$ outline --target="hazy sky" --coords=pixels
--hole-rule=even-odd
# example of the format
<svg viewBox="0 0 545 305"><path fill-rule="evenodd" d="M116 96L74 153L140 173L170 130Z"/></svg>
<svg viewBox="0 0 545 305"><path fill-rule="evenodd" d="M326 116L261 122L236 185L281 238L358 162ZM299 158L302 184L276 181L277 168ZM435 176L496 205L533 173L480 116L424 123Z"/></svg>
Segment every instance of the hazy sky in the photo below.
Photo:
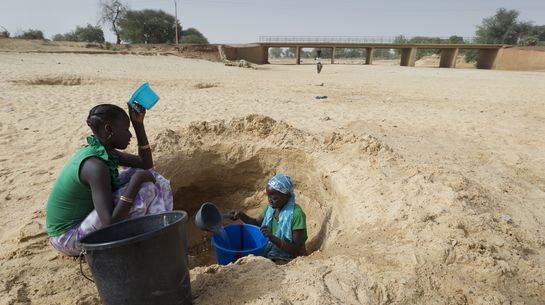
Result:
<svg viewBox="0 0 545 305"><path fill-rule="evenodd" d="M394 36L398 35L413 36L435 36L446 37L453 35L468 37L474 36L475 27L480 24L483 18L494 15L496 10L501 7L519 10L519 21L532 21L536 24L545 25L545 0L392 0L388 1L346 0L214 0L178 0L178 15L183 28L194 27L201 31L212 43L244 43L258 41L258 36ZM98 0L0 0L0 24L13 34L30 28L42 30L47 38L59 33L66 33L75 29L77 25L84 26L89 23L95 25L98 19ZM174 0L125 0L131 10L160 9L174 15ZM106 40L115 41L113 34L105 27Z"/></svg>

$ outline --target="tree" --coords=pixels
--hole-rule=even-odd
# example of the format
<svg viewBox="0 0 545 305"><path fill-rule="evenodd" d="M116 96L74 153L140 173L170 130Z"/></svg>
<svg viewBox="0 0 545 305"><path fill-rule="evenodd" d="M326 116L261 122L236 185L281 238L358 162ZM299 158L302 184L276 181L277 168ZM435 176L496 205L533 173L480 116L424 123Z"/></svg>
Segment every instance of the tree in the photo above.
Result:
<svg viewBox="0 0 545 305"><path fill-rule="evenodd" d="M103 30L98 26L93 26L89 24L85 27L77 26L75 30L71 32L64 34L56 34L53 38L54 41L67 41L88 42L96 42L101 43L105 42Z"/></svg>
<svg viewBox="0 0 545 305"><path fill-rule="evenodd" d="M515 10L508 10L504 8L499 8L494 16L483 19L482 24L483 25L477 26L476 37L477 35L477 42L481 43L504 44L516 45L520 37L520 35L526 25L517 21L519 14L519 12Z"/></svg>
<svg viewBox="0 0 545 305"><path fill-rule="evenodd" d="M168 14L161 10L156 10L147 9L139 11L127 11L125 15L118 21L119 30L119 34L122 39L131 43L164 43L173 42L175 38L175 29L174 25L176 24L174 16Z"/></svg>
<svg viewBox="0 0 545 305"><path fill-rule="evenodd" d="M104 24L108 24L111 30L115 33L116 37L116 45L121 43L120 35L118 27L119 20L122 19L128 10L128 6L117 0L101 0L99 5L100 9L100 16L99 23Z"/></svg>
<svg viewBox="0 0 545 305"><path fill-rule="evenodd" d="M187 30L183 31L182 32L182 43L195 44L207 44L209 43L207 39L201 32L194 28L188 28Z"/></svg>
<svg viewBox="0 0 545 305"><path fill-rule="evenodd" d="M527 45L531 46L545 43L545 26L535 26L530 22L518 21L519 12L515 10L508 10L504 8L499 8L494 16L483 19L482 24L477 26L476 35L476 42L480 43L484 43L520 45ZM478 56L478 52L474 50L470 50L465 53L466 61L476 60Z"/></svg>

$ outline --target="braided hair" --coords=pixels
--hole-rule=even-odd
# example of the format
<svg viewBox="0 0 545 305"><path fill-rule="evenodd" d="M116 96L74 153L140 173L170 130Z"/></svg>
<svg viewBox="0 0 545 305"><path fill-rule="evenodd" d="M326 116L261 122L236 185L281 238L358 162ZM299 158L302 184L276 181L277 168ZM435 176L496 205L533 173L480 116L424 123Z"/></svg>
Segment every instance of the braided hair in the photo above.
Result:
<svg viewBox="0 0 545 305"><path fill-rule="evenodd" d="M124 116L128 117L126 113L123 109L118 106L111 104L101 104L96 106L91 109L87 118L87 124L95 134L98 134L100 129L106 124L111 122Z"/></svg>

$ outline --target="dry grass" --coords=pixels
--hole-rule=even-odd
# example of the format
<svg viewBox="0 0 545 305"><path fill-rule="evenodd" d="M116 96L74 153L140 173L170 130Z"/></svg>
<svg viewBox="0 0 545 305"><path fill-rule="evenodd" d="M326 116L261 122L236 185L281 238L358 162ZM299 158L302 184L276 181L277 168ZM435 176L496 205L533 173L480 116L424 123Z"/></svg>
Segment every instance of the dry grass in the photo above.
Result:
<svg viewBox="0 0 545 305"><path fill-rule="evenodd" d="M32 79L12 80L11 82L16 84L31 85L48 85L75 86L85 84L89 84L93 83L89 80L86 80L76 76L63 76L61 77L39 77Z"/></svg>
<svg viewBox="0 0 545 305"><path fill-rule="evenodd" d="M204 89L218 87L219 85L218 83L208 82L201 82L194 85L195 88L200 89Z"/></svg>

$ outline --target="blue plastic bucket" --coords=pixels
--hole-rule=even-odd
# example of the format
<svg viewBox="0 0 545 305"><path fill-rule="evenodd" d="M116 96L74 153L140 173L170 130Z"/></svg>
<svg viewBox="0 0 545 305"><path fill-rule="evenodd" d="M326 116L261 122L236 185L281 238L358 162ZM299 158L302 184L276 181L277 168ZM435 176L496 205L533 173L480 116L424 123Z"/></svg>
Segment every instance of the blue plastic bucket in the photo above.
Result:
<svg viewBox="0 0 545 305"><path fill-rule="evenodd" d="M268 240L261 232L259 227L247 224L232 224L224 227L229 242L225 242L218 234L214 234L212 238L212 244L216 252L216 262L221 265L226 265L237 260L237 259L250 254L258 256L264 256L265 248L268 242Z"/></svg>
<svg viewBox="0 0 545 305"><path fill-rule="evenodd" d="M130 99L128 103L132 106L134 106L134 101L135 101L146 109L150 109L159 101L159 97L150 87L148 82L141 85L133 94Z"/></svg>

